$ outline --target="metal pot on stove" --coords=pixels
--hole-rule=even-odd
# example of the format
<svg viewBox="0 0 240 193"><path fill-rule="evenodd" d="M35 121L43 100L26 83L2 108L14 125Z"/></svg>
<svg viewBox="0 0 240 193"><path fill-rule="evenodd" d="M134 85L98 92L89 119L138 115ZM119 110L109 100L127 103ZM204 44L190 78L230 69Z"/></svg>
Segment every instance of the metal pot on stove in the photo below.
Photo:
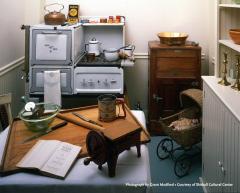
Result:
<svg viewBox="0 0 240 193"><path fill-rule="evenodd" d="M119 55L121 59L128 59L132 60L134 51L135 50L135 46L133 45L127 45L127 46L121 49Z"/></svg>
<svg viewBox="0 0 240 193"><path fill-rule="evenodd" d="M106 61L115 61L119 59L119 50L121 49L112 48L107 49L103 50L104 58Z"/></svg>
<svg viewBox="0 0 240 193"><path fill-rule="evenodd" d="M100 47L101 43L97 40L95 39L97 38L92 38L92 40L90 40L88 44L85 44L85 51L89 54L95 54L95 56L99 56L100 54Z"/></svg>
<svg viewBox="0 0 240 193"><path fill-rule="evenodd" d="M126 52L129 54L132 54L130 55L131 57L134 50L135 48L135 46L133 50L133 47L130 47L133 45L128 45L117 49L118 48L110 48L103 50L103 52L105 60L110 61L115 61L119 59L120 57L120 51L123 50L125 51L126 48Z"/></svg>

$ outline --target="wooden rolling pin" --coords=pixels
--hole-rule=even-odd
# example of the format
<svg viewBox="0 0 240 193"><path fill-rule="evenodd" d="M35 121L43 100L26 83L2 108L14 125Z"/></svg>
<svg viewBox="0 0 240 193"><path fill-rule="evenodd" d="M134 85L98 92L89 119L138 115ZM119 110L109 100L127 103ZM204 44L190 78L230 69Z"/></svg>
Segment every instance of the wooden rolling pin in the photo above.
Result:
<svg viewBox="0 0 240 193"><path fill-rule="evenodd" d="M58 117L58 118L72 123L76 125L81 126L85 128L89 128L88 129L100 132L104 132L102 131L106 128L90 123L85 121L81 121L79 118L79 121L76 121L76 120L72 118L67 116L60 113L58 113L56 117Z"/></svg>

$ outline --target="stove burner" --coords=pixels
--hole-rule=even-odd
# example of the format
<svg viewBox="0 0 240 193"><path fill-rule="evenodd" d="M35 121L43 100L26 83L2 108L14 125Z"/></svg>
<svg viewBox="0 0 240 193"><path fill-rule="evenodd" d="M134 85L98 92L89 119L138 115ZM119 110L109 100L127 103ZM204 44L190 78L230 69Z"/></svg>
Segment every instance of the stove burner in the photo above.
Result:
<svg viewBox="0 0 240 193"><path fill-rule="evenodd" d="M81 60L80 60L76 66L93 66L110 67L121 67L121 59L120 59L116 61L107 61L104 59L104 55L102 53L100 56L94 57L96 58L92 61L88 61L86 53Z"/></svg>

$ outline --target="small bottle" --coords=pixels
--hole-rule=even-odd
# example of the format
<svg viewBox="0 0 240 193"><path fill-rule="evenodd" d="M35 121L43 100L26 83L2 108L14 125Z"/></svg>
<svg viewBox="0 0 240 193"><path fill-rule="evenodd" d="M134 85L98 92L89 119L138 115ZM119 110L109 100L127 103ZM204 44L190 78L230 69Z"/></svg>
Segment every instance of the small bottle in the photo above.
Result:
<svg viewBox="0 0 240 193"><path fill-rule="evenodd" d="M121 21L121 16L117 15L116 18L116 23L120 23Z"/></svg>
<svg viewBox="0 0 240 193"><path fill-rule="evenodd" d="M114 20L113 16L109 16L108 23L113 23L114 21Z"/></svg>
<svg viewBox="0 0 240 193"><path fill-rule="evenodd" d="M100 18L100 23L107 23L107 18Z"/></svg>

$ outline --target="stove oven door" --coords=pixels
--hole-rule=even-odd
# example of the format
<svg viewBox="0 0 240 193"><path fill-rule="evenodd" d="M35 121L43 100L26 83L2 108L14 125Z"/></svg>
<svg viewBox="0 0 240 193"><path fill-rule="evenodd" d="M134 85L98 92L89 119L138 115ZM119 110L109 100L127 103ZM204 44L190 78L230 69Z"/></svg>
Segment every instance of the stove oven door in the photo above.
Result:
<svg viewBox="0 0 240 193"><path fill-rule="evenodd" d="M79 93L88 94L110 93L123 94L124 90L123 68L113 67L78 67L74 69L74 92L75 94Z"/></svg>
<svg viewBox="0 0 240 193"><path fill-rule="evenodd" d="M30 94L43 94L44 92L44 71L47 71L60 70L61 87L61 91L63 95L64 94L68 95L73 93L72 84L72 79L71 81L72 73L72 68L51 68L41 67L31 68L30 79Z"/></svg>
<svg viewBox="0 0 240 193"><path fill-rule="evenodd" d="M31 64L43 64L66 65L70 65L71 63L71 55L72 39L72 35L71 30L64 30L42 29L34 29L33 31L32 29L31 46L31 51L30 55L31 59Z"/></svg>

